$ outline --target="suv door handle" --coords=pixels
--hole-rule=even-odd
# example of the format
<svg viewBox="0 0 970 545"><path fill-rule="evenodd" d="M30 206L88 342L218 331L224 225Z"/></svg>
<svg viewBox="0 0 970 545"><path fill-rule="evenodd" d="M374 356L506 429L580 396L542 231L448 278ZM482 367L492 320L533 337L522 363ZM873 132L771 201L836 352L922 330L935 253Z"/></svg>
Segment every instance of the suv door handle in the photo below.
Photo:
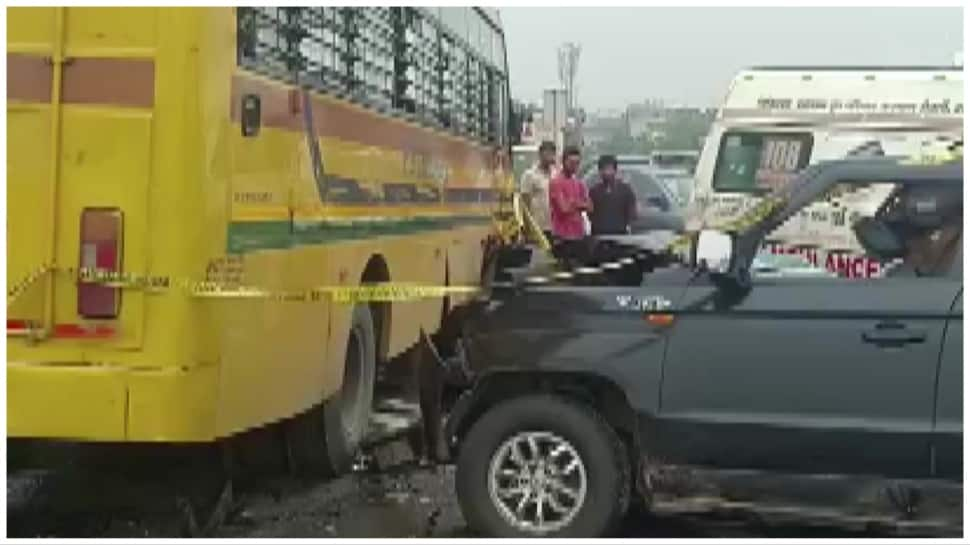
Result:
<svg viewBox="0 0 970 545"><path fill-rule="evenodd" d="M916 329L912 329L903 324L896 322L879 322L874 328L863 332L862 335L863 341L880 346L897 347L913 343L921 343L926 340L927 334L925 330Z"/></svg>

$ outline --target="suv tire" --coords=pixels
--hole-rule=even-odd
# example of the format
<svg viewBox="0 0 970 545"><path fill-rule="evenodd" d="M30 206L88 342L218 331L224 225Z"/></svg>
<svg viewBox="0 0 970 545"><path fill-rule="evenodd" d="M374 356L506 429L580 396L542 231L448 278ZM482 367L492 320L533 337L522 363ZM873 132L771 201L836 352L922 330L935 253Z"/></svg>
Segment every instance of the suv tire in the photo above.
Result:
<svg viewBox="0 0 970 545"><path fill-rule="evenodd" d="M505 401L490 409L472 426L462 444L457 464L456 487L459 503L468 524L479 533L496 537L599 537L609 534L627 511L630 499L630 466L625 448L615 432L595 410L573 401L550 395L531 395ZM539 498L542 498L543 524L538 524ZM523 511L517 509L527 494L529 498ZM541 456L529 452L537 445Z"/></svg>

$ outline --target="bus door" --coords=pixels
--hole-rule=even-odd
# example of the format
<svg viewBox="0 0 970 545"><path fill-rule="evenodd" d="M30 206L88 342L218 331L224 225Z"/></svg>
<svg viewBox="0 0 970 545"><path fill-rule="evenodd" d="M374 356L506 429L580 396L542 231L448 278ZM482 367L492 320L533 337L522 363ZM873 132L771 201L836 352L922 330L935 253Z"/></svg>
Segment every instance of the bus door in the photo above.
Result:
<svg viewBox="0 0 970 545"><path fill-rule="evenodd" d="M155 84L156 9L17 7L8 9L7 162L8 184L7 267L8 287L22 290L8 308L8 336L28 335L37 340L51 338L95 339L120 349L140 346L142 333L143 293L77 282L77 270L82 268L113 272L146 270L149 192ZM79 362L79 350L63 352L66 360Z"/></svg>

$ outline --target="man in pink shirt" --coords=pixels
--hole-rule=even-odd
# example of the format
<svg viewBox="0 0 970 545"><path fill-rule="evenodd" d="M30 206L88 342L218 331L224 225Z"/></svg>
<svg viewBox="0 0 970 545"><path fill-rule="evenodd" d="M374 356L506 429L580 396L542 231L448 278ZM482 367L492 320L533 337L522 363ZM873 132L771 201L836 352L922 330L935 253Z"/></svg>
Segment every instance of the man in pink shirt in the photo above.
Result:
<svg viewBox="0 0 970 545"><path fill-rule="evenodd" d="M586 186L576 175L580 164L580 153L577 147L570 146L564 150L561 169L558 175L550 182L549 189L550 210L553 235L557 240L557 257L572 265L586 260L586 236L583 212L592 212L592 206Z"/></svg>

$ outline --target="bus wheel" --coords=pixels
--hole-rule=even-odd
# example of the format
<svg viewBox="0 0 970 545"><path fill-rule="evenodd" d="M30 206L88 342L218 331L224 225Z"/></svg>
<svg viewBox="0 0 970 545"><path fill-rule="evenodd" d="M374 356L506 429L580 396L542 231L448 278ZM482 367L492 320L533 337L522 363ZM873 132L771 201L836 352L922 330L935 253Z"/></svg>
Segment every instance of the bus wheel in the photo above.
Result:
<svg viewBox="0 0 970 545"><path fill-rule="evenodd" d="M350 471L361 443L367 431L372 407L376 369L376 349L375 334L370 309L365 305L358 305L354 310L347 344L343 383L340 391L322 403L288 421L286 432L287 454L291 471L304 475L322 477L339 476Z"/></svg>
<svg viewBox="0 0 970 545"><path fill-rule="evenodd" d="M323 406L324 427L330 462L336 474L341 474L350 470L359 448L368 431L372 411L376 373L376 337L370 308L366 305L357 305L354 309L347 343L342 386L338 394L327 400Z"/></svg>

